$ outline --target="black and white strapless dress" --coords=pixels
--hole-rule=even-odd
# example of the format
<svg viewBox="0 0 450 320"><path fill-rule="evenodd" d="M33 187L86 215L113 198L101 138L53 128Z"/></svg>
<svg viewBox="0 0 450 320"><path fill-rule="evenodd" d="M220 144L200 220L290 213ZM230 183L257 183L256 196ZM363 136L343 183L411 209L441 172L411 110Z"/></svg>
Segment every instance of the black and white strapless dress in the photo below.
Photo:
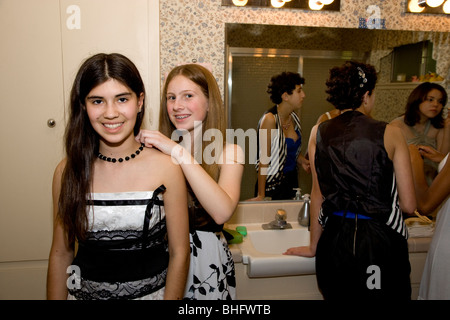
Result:
<svg viewBox="0 0 450 320"><path fill-rule="evenodd" d="M68 299L163 299L165 283L169 258L165 215L161 192L165 190L164 185L154 191L142 192L93 193L89 201L88 216L89 227L86 239L79 243L77 253L71 267L67 283L69 291Z"/></svg>

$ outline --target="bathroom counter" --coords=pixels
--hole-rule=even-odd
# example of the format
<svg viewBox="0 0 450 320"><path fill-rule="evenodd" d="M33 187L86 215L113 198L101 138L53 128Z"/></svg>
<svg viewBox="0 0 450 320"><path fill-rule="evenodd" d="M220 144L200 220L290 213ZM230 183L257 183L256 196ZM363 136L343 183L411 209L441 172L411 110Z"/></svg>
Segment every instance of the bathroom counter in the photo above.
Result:
<svg viewBox="0 0 450 320"><path fill-rule="evenodd" d="M431 242L431 237L416 237L414 238L409 238L408 241L408 250L410 254L413 253L427 253ZM229 248L235 263L242 263L242 253L239 244L229 244Z"/></svg>
<svg viewBox="0 0 450 320"><path fill-rule="evenodd" d="M233 259L235 263L242 263L242 254L238 244L229 244L229 248L232 255Z"/></svg>
<svg viewBox="0 0 450 320"><path fill-rule="evenodd" d="M409 253L427 253L431 242L432 237L410 237L408 240L408 248ZM229 244L229 248L232 255L235 263L241 263L242 261L242 254L240 249L239 244ZM230 228L236 227L233 225L228 225L229 229Z"/></svg>
<svg viewBox="0 0 450 320"><path fill-rule="evenodd" d="M294 299L299 300L319 300L323 298L318 288L315 274L296 275L292 276L264 277L257 278L249 277L247 273L248 265L243 263L243 255L240 248L240 244L228 244L235 263L236 278L237 286L237 299L260 300L264 299L271 300L283 299L284 300ZM261 226L261 224L269 222L274 219L274 213L280 208L285 210L287 214L287 222L296 221L300 209L304 201L298 201L276 202L272 201L270 202L253 202L255 203L244 202L239 204L233 216L227 224L225 224L225 228L235 230L237 226L246 226L248 230ZM417 299L422 274L427 254L431 241L431 236L427 236L417 237L411 234L408 240L408 245L411 268L412 299Z"/></svg>
<svg viewBox="0 0 450 320"><path fill-rule="evenodd" d="M243 256L238 244L230 244L229 247L235 263L235 267L237 287L237 299L242 300L279 300L321 300L322 297L318 288L315 274L292 276L271 277L257 278L250 278L247 273L247 265L243 263ZM408 238L410 265L411 263L411 277L412 299L417 299L423 270L426 259L428 249L431 241L431 237L424 237L420 238Z"/></svg>

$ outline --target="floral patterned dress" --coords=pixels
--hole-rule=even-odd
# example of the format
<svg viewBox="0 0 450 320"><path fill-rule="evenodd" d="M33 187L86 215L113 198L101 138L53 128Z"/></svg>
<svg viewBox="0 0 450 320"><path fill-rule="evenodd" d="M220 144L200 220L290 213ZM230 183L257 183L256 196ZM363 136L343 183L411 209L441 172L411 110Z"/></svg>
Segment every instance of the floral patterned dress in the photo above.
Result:
<svg viewBox="0 0 450 320"><path fill-rule="evenodd" d="M185 292L185 299L198 300L231 300L236 298L236 286L234 262L226 240L221 230L223 226L216 225L211 218L191 193L191 199L189 207L191 225L190 240L190 246L191 250L190 259L190 267Z"/></svg>

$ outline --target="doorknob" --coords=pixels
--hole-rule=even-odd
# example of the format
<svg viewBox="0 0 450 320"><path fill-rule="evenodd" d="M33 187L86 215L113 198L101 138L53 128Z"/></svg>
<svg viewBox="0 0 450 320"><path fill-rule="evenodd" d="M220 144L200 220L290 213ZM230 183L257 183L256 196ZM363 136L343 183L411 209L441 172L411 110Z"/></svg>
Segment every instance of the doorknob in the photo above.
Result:
<svg viewBox="0 0 450 320"><path fill-rule="evenodd" d="M56 123L57 122L53 119L49 119L47 122L47 126L50 128L51 128L55 127Z"/></svg>

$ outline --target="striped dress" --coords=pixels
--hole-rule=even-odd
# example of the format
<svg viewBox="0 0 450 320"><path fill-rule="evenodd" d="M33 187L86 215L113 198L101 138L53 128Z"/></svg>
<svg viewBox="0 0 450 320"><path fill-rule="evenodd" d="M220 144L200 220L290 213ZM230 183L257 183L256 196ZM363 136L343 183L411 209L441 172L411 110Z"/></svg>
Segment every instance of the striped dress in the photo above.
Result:
<svg viewBox="0 0 450 320"><path fill-rule="evenodd" d="M283 171L286 160L287 153L286 138L283 132L281 122L277 113L277 106L274 106L264 114L271 112L275 116L276 124L276 128L272 129L271 154L266 174L266 191L270 191L280 184L283 177ZM261 155L260 140L259 142L260 134L268 134L265 132L260 132L260 125L263 118L262 116L257 126L258 136L258 144L257 157L255 167L258 172L261 160L264 155ZM299 131L301 136L301 129L300 120L296 114L293 112L290 114L295 126L295 131ZM301 146L298 147L296 156L297 158L300 153Z"/></svg>

